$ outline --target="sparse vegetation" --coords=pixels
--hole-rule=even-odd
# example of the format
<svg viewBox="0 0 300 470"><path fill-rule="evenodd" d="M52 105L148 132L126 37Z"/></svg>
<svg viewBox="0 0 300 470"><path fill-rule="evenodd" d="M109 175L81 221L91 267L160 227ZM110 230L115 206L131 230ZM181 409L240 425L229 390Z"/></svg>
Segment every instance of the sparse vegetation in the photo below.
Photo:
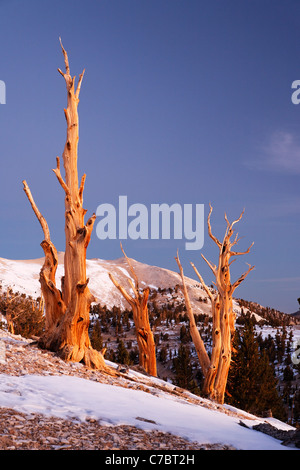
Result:
<svg viewBox="0 0 300 470"><path fill-rule="evenodd" d="M237 338L235 348L239 355L234 357L234 361L230 374L230 383L226 391L225 401L263 416L270 409L274 416L287 421L295 425L300 425L300 408L299 397L300 367L292 363L290 358L293 340L293 332L287 323L286 315L271 309L262 309L266 315L263 321L257 320L255 316L245 312L253 303L239 300L245 307L237 319ZM203 383L203 376L198 367L197 357L189 330L189 321L185 311L164 301L159 307L159 296L164 296L167 291L160 289L154 301L149 301L149 314L154 330L158 371L158 376L193 392L201 394ZM129 362L124 362L130 365L138 365L138 354L132 317L132 312L127 310L123 312L115 306L112 310L95 304L92 309L92 316L99 319L102 331L103 343L107 348L106 358L117 362L117 354L121 339L129 355ZM247 403L242 401L238 396L240 387L235 386L236 394L232 393L232 385L235 377L237 382L237 373L235 367L235 358L237 356L244 365L246 358L242 359L241 340L249 324L254 332L254 346L257 351L251 358L249 365L254 371L252 376L247 378L253 382L251 388L246 388ZM208 351L211 347L211 339L212 319L208 315L200 314L194 317ZM260 406L257 401L257 390L260 390ZM187 378L183 378L182 369L188 371ZM271 333L262 335L262 331L268 331L269 328ZM95 319L91 327L97 324ZM255 314L259 310L255 307ZM122 330L120 334L120 325Z"/></svg>
<svg viewBox="0 0 300 470"><path fill-rule="evenodd" d="M287 315L269 308L264 308L254 303L239 299L241 313L237 318L237 337L233 364L230 373L230 378L224 401L260 415L271 409L274 416L286 420L294 425L300 426L300 396L299 392L300 366L290 361L293 345L293 331L289 324ZM165 295L171 290L157 289L157 296L151 296L156 291L152 289L149 296L149 320L154 333L159 377L200 395L203 385L203 376L198 367L197 357L189 330L189 321L184 307L179 298L177 305L167 301ZM138 366L139 357L132 311L115 307L110 309L100 304L92 304L90 315L91 319L89 333L92 347L99 351L106 350L105 358L114 362L131 366ZM35 300L23 294L0 288L0 311L2 315L2 327L28 338L42 334L44 326L44 316L41 310L42 302L40 298ZM194 317L208 351L211 347L212 318L207 315L199 314ZM246 389L246 403L242 398L242 381L237 377L241 372L241 367L247 367L252 370L252 376L249 371ZM245 355L245 339L249 338L249 329L254 331L252 346L255 353ZM263 315L263 322L249 313L249 309L254 313ZM247 366L247 356L250 361ZM270 333L266 334L269 328Z"/></svg>
<svg viewBox="0 0 300 470"><path fill-rule="evenodd" d="M43 308L43 302L41 298L34 299L18 292L13 292L11 288L3 289L0 283L0 314L2 314L2 327L6 327L9 332L15 334L19 334L26 338L29 338L33 336L40 336L43 331L45 322Z"/></svg>

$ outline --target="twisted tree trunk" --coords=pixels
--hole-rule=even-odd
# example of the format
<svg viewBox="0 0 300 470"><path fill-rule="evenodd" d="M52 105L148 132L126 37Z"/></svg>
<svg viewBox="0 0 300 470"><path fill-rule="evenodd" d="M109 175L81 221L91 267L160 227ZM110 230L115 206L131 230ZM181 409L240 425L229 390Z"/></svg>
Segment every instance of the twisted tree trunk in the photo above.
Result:
<svg viewBox="0 0 300 470"><path fill-rule="evenodd" d="M254 243L244 252L238 252L232 251L232 247L239 241L238 234L232 242L231 238L234 232L233 226L242 219L243 211L238 219L230 223L225 215L227 226L222 243L212 234L210 220L212 209L211 205L208 217L208 232L210 237L217 245L219 249L219 255L218 266L211 263L202 255L203 258L211 269L215 277L216 295L211 292L193 263L191 263L203 287L211 301L212 309L213 329L212 338L213 340L211 357L209 357L199 332L195 325L194 316L189 299L182 267L178 255L176 261L179 267L183 285L183 289L187 311L189 318L192 338L197 352L200 364L204 377L203 393L219 403L223 403L229 370L231 361L232 345L232 339L235 329L235 314L233 310L233 302L232 297L235 290L254 267L249 265L249 269L238 278L238 280L232 284L230 278L230 266L235 259L231 260L231 257L249 253L250 249Z"/></svg>
<svg viewBox="0 0 300 470"><path fill-rule="evenodd" d="M77 86L75 91L75 77L71 76L67 54L61 42L65 65L65 73L58 69L59 73L64 77L67 90L67 107L64 111L67 124L67 136L63 154L63 161L65 172L65 181L61 174L59 156L54 172L65 193L65 238L66 242L64 262L64 275L62 282L61 291L56 287L55 276L58 263L56 249L51 241L49 228L45 219L38 210L26 181L23 181L24 190L41 225L44 233L44 239L41 245L44 251L45 257L44 263L40 273L40 282L45 304L46 327L44 335L40 339L40 346L58 353L63 359L78 362L83 361L88 367L109 370L106 366L102 355L97 351L92 349L88 333L90 305L95 300L88 287L88 280L86 276L86 252L91 236L95 219L95 213L85 224L84 219L86 211L83 207L83 193L86 174L82 178L79 186L78 181L77 161L78 133L78 111L79 95L84 72L80 74Z"/></svg>
<svg viewBox="0 0 300 470"><path fill-rule="evenodd" d="M140 290L137 276L129 259L126 255L121 245L122 251L126 259L135 282L135 285L128 277L128 281L134 293L134 296L129 295L125 289L124 289L109 272L109 276L112 281L132 308L138 346L139 352L139 365L144 368L146 372L153 376L157 376L155 344L153 334L150 327L148 309L147 303L149 295L149 288L144 288L141 293Z"/></svg>

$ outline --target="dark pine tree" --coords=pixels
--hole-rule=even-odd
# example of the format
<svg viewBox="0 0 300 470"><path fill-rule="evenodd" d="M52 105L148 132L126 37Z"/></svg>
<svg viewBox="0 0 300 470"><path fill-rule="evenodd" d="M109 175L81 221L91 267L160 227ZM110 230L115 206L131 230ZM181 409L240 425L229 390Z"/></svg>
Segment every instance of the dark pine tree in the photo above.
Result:
<svg viewBox="0 0 300 470"><path fill-rule="evenodd" d="M101 351L103 348L103 342L101 328L100 321L98 320L96 320L92 326L90 332L90 337L91 343L93 348L99 351Z"/></svg>
<svg viewBox="0 0 300 470"><path fill-rule="evenodd" d="M175 383L180 387L189 390L193 393L198 394L200 393L199 387L198 387L193 375L192 367L190 359L190 348L181 344L178 350L178 354L173 360L173 364L175 371Z"/></svg>
<svg viewBox="0 0 300 470"><path fill-rule="evenodd" d="M286 415L282 401L277 390L277 381L274 369L270 363L269 358L265 349L261 351L259 347L259 342L255 333L253 323L250 319L246 319L244 327L237 330L234 340L234 350L232 364L229 374L227 389L228 403L254 414L261 416L270 410L272 411L272 415L279 419L286 420Z"/></svg>
<svg viewBox="0 0 300 470"><path fill-rule="evenodd" d="M300 391L298 390L295 394L294 398L293 411L293 417L294 421L299 428L300 426Z"/></svg>
<svg viewBox="0 0 300 470"><path fill-rule="evenodd" d="M190 361L190 353L189 348L181 344L178 350L178 354L173 360L173 364L175 371L175 384L183 388L187 389L189 384L192 379L192 369Z"/></svg>
<svg viewBox="0 0 300 470"><path fill-rule="evenodd" d="M116 354L116 362L120 363L121 364L127 364L127 366L130 362L129 353L125 346L123 341L121 339L118 344L118 346Z"/></svg>

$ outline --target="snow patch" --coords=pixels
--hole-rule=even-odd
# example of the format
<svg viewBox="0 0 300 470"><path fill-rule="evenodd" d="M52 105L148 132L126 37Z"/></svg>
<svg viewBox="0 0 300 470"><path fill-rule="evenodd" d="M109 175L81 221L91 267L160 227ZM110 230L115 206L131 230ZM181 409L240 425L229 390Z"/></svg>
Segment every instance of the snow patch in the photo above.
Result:
<svg viewBox="0 0 300 470"><path fill-rule="evenodd" d="M222 443L233 446L238 449L251 450L289 450L277 440L254 430L239 425L239 419L201 406L181 401L176 398L162 392L157 396L138 390L100 383L76 377L66 376L41 376L35 375L13 376L2 374L0 378L0 400L1 406L13 408L24 413L41 413L45 415L69 419L75 418L81 420L91 418L99 420L101 424L114 425L132 425L145 430L156 429L202 443ZM247 424L251 427L252 423L250 419Z"/></svg>

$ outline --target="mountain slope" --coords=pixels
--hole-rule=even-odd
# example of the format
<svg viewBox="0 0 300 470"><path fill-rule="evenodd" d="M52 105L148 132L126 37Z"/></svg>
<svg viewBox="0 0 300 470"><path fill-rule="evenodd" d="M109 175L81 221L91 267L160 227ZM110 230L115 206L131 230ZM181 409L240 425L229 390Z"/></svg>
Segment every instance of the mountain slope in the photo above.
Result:
<svg viewBox="0 0 300 470"><path fill-rule="evenodd" d="M280 441L260 432L252 429L254 425L267 422L279 429L288 431L294 429L272 418L262 419L226 405L221 406L174 386L162 380L146 376L132 370L120 377L112 377L97 371L87 370L83 364L65 363L50 352L41 351L29 340L9 334L0 329L0 342L2 346L2 359L0 363L0 401L2 410L7 409L20 413L21 426L16 426L14 433L16 444L18 440L18 428L24 428L27 421L34 421L37 414L42 415L51 428L52 417L70 421L70 429L75 423L93 420L99 428L111 426L106 430L113 448L124 448L124 441L116 444L114 437L120 426L131 426L126 430L134 435L134 429L145 431L151 436L151 432L161 432L160 441L166 443L166 449L172 448L172 436L178 436L183 439L193 444L195 449L209 447L257 450L287 450L292 448L281 445ZM134 448L133 443L130 439L125 448L130 449ZM0 415L0 447L5 425L1 435L1 412ZM113 367L118 367L113 363L108 363ZM147 444L151 450L151 440Z"/></svg>
<svg viewBox="0 0 300 470"><path fill-rule="evenodd" d="M66 364L51 353L37 349L31 341L11 335L0 329L0 356L2 349L3 354L0 358L0 402L2 407L16 410L25 414L31 413L72 420L85 420L91 417L105 425L117 426L126 425L145 431L154 430L169 433L200 445L223 445L240 449L286 449L279 441L252 429L253 425L266 422L282 429L293 429L288 426L271 418L261 419L231 407L217 405L163 380L145 376L131 369L120 377L113 378L96 371L90 371L80 364ZM90 279L90 289L97 297L99 302L109 308L115 305L126 309L125 302L108 277L109 271L124 285L130 287L127 280L130 275L126 261L122 258L114 261L105 261L96 259L87 261L87 272ZM38 278L43 259L19 261L0 259L0 277L3 287L10 286L14 290L36 297L40 295L40 290ZM145 283L155 292L166 291L154 298L161 302L183 303L183 297L180 289L175 290L180 281L179 274L168 270L143 264L132 260L141 284ZM205 299L206 295L197 282L187 278L187 282L195 313L210 313L209 302L199 302L199 297ZM63 253L59 253L58 282L63 273ZM240 427L240 420L246 425ZM118 367L113 363L108 363L113 367Z"/></svg>
<svg viewBox="0 0 300 470"><path fill-rule="evenodd" d="M102 306L106 305L109 309L116 305L122 309L128 308L127 304L118 290L112 283L108 275L109 271L129 292L130 286L127 279L131 276L129 268L125 259L122 258L114 260L109 260L93 259L87 260L87 276L90 280L89 285L90 290L97 300ZM11 287L14 291L30 295L35 298L40 295L39 273L43 262L43 258L31 260L8 260L0 257L0 279L3 287ZM174 291L176 285L181 285L180 275L173 271L166 269L141 263L131 258L131 260L139 280L141 287L148 285L152 291L158 291L158 289L166 289L170 288ZM186 278L191 301L195 313L211 314L210 305L207 295L198 282L190 278ZM180 288L176 294L168 292L164 293L163 297L157 300L161 302L171 301L177 304L184 304L184 298ZM56 277L58 288L60 285L60 280L63 275L63 253L59 253L58 260L59 263ZM235 303L236 310L240 312L239 304ZM198 298L201 297L204 301L200 303Z"/></svg>
<svg viewBox="0 0 300 470"><path fill-rule="evenodd" d="M291 316L296 317L294 318L300 319L300 309L299 311L292 313Z"/></svg>

